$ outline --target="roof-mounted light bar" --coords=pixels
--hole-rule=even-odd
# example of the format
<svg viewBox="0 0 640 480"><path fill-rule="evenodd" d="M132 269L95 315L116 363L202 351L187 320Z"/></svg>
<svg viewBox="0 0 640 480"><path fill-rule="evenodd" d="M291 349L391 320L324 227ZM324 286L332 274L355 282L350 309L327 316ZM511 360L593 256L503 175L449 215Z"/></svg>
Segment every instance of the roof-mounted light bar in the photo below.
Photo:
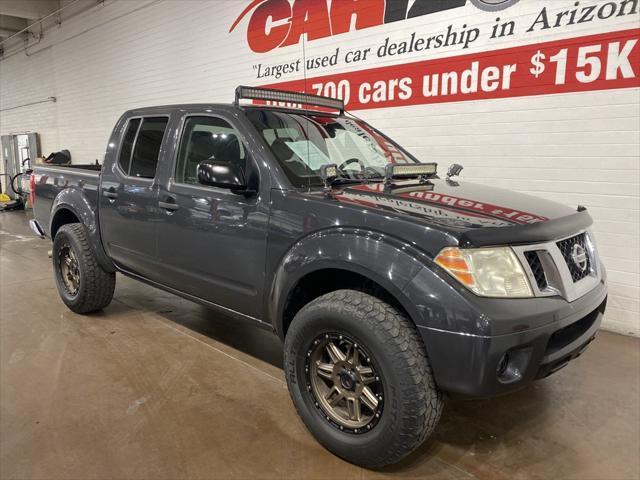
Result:
<svg viewBox="0 0 640 480"><path fill-rule="evenodd" d="M403 164L391 163L386 165L385 170L385 183L391 183L392 179L404 179L420 177L423 178L429 178L434 177L437 173L437 163L425 163Z"/></svg>
<svg viewBox="0 0 640 480"><path fill-rule="evenodd" d="M238 105L241 99L254 100L259 100L309 105L337 110L342 114L344 113L344 102L338 99L310 94L255 87L243 86L237 86L235 94L235 104Z"/></svg>

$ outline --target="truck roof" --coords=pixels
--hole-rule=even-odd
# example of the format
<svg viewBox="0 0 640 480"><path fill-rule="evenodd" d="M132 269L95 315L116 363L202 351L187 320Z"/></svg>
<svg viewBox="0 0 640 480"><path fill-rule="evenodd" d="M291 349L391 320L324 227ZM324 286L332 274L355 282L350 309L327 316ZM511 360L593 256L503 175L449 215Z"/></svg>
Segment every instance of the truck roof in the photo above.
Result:
<svg viewBox="0 0 640 480"><path fill-rule="evenodd" d="M256 109L287 112L289 113L333 116L337 117L341 115L336 113L317 110L291 107L272 105L262 105L256 104L238 105L226 103L193 103L191 104L173 104L156 106L142 107L128 110L124 113L128 116L139 115L143 116L157 114L165 114L170 112L181 111L189 112L198 111L214 110L230 112L241 110L252 110Z"/></svg>
<svg viewBox="0 0 640 480"><path fill-rule="evenodd" d="M125 114L142 115L165 113L169 111L199 111L213 109L231 112L239 109L254 108L301 113L334 115L325 109L336 110L343 116L345 110L343 100L317 95L264 88L243 86L237 86L235 93L235 101L229 104L225 103L203 103L181 104L146 107L129 110ZM277 102L276 106L272 104L240 104L240 100L255 100L267 102ZM290 105L300 105L300 108L277 105L282 103ZM302 105L317 107L313 109L303 109ZM318 106L326 110L317 110Z"/></svg>
<svg viewBox="0 0 640 480"><path fill-rule="evenodd" d="M233 110L237 110L237 106L231 104L217 103L187 103L183 104L173 104L143 107L127 110L126 113L145 114L165 113L171 111L186 110L184 111L202 110L211 109L232 111Z"/></svg>

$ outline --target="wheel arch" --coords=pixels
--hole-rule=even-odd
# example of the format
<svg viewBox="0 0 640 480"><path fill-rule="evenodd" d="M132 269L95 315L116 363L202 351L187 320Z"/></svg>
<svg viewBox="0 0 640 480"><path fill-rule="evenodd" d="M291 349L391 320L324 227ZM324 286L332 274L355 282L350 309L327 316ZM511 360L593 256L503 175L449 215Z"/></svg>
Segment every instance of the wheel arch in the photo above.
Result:
<svg viewBox="0 0 640 480"><path fill-rule="evenodd" d="M54 239L59 229L64 225L74 223L82 223L80 219L73 209L66 206L60 206L52 216L50 227L50 234L52 239Z"/></svg>
<svg viewBox="0 0 640 480"><path fill-rule="evenodd" d="M91 208L86 199L81 192L73 189L66 189L61 192L54 201L51 210L51 218L49 228L49 233L52 240L54 239L57 232L63 225L73 223L78 223L82 224L90 240L90 245L100 265L108 272L115 272L115 267L103 249L96 212Z"/></svg>
<svg viewBox="0 0 640 480"><path fill-rule="evenodd" d="M389 303L403 312L415 325L420 315L417 307L402 290L425 265L418 255L412 256L405 244L385 235L368 232L349 231L342 229L318 232L307 237L295 244L283 258L274 276L267 305L268 315L278 336L283 339L294 316L304 305L316 298L332 291L347 288L365 292Z"/></svg>

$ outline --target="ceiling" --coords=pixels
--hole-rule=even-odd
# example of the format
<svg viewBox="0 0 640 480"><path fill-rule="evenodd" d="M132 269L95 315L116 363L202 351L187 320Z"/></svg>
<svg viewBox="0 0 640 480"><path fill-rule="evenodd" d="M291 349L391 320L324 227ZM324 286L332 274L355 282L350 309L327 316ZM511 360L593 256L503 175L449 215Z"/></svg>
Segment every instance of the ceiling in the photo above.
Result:
<svg viewBox="0 0 640 480"><path fill-rule="evenodd" d="M58 0L0 0L0 41L1 41L15 34L41 18L59 9L61 5L65 3Z"/></svg>

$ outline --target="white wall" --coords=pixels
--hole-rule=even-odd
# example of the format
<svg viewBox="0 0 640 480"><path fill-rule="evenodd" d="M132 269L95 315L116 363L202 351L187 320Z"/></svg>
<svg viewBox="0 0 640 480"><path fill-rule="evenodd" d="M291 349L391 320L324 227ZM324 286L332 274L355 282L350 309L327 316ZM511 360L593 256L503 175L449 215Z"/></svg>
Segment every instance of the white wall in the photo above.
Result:
<svg viewBox="0 0 640 480"><path fill-rule="evenodd" d="M77 164L101 159L110 130L118 116L126 109L157 104L197 102L230 102L237 84L253 85L276 82L257 79L253 64L286 62L303 55L302 43L260 55L249 51L246 42L246 19L231 33L227 30L249 1L167 1L109 0L47 32L44 39L25 53L8 52L0 64L0 110L53 96L59 101L0 112L0 133L39 131L44 154L67 147ZM418 157L439 162L444 167L453 162L465 164L464 179L519 190L572 205L585 204L595 219L595 231L603 260L608 267L611 295L604 328L640 335L640 186L640 82L635 88L467 101L363 110L358 113L415 153ZM524 1L500 13L482 12L471 6L309 42L304 47L307 56L328 54L341 47L376 45L387 35L400 37L410 30L435 31L450 23L476 25L489 29L498 15L528 25L543 5L553 13L573 7L574 0ZM405 62L484 52L495 49L640 27L638 14L559 29L519 34L493 43L481 38L465 51L453 47L396 59L372 59L360 68L398 64L399 72ZM307 75L354 71L354 67L340 64ZM278 79L284 81L301 79L301 72ZM597 1L582 1L582 5L598 5Z"/></svg>

